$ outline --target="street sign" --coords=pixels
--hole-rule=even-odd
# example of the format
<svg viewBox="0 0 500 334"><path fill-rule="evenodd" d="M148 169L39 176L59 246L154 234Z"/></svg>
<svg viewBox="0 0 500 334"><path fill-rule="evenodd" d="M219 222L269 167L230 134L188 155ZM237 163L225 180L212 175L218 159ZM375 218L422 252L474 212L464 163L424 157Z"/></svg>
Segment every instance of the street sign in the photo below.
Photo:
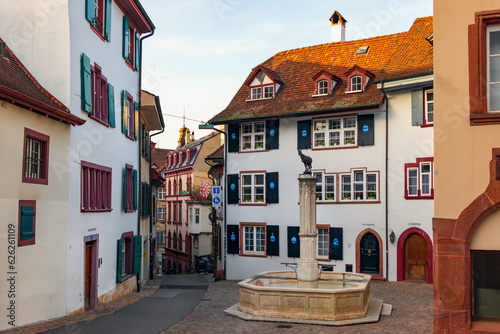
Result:
<svg viewBox="0 0 500 334"><path fill-rule="evenodd" d="M217 209L221 207L221 191L220 186L213 186L212 189L212 207L216 208Z"/></svg>
<svg viewBox="0 0 500 334"><path fill-rule="evenodd" d="M220 193L220 189L221 191L220 186L213 186L212 189L212 194L213 196L216 195L220 196L221 192Z"/></svg>

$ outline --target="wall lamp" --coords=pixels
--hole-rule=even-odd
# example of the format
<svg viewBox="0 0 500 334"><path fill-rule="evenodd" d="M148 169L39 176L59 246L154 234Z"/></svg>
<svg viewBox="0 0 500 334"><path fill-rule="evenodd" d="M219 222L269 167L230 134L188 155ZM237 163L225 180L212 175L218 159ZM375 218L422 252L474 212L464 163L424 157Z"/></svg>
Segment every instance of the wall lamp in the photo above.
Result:
<svg viewBox="0 0 500 334"><path fill-rule="evenodd" d="M396 236L394 232L395 231L391 231L390 236L389 234L389 238L392 245L395 241Z"/></svg>

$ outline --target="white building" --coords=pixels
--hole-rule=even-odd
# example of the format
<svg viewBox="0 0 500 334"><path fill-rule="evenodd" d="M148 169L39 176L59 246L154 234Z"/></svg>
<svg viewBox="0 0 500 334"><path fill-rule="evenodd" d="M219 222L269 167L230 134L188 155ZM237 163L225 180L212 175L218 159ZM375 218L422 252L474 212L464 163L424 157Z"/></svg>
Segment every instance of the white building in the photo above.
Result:
<svg viewBox="0 0 500 334"><path fill-rule="evenodd" d="M138 0L105 0L41 2L21 0L0 3L0 31L11 48L39 80L56 98L69 107L71 113L86 120L84 126L71 129L69 141L66 142L66 158L64 163L53 165L55 177L69 177L69 188L66 259L65 285L58 288L65 291L65 313L70 314L83 312L136 290L137 276L141 269L140 261L142 238L138 233L138 178L140 174L139 145L140 60L142 40L154 31L154 26Z"/></svg>
<svg viewBox="0 0 500 334"><path fill-rule="evenodd" d="M432 157L432 89L432 45L427 38L432 34L432 17L416 19L409 32L353 41L341 41L280 52L254 68L227 108L210 120L211 125L225 125L228 139L225 166L227 180L226 199L226 275L228 279L243 279L267 270L286 270L284 263L297 263L300 252L299 232L298 177L305 170L297 151L313 158L311 173L317 177L318 262L325 265L334 265L334 270L368 273L375 279L432 281L432 234L431 221L433 212ZM346 23L336 11L332 17L332 25ZM394 230L394 244L390 241Z"/></svg>

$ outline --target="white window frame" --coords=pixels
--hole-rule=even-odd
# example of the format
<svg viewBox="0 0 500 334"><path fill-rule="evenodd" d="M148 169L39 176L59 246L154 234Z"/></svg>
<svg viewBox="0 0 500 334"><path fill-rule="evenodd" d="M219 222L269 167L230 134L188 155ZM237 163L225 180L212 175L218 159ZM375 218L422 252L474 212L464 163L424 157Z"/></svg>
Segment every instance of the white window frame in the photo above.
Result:
<svg viewBox="0 0 500 334"><path fill-rule="evenodd" d="M405 165L406 185L406 191L405 197L408 199L420 199L418 198L428 199L433 198L434 182L433 174L434 170L434 160L429 161L428 162L429 158L418 158L416 163L410 163ZM416 172L416 176L411 177L417 180L416 185L410 185L410 172L412 171ZM409 189L413 187L416 188L416 194L411 194ZM428 192L424 193L423 191L424 185L428 185ZM423 172L424 166L429 166L428 171ZM428 181L423 181L426 176ZM425 159L425 162L420 160Z"/></svg>
<svg viewBox="0 0 500 334"><path fill-rule="evenodd" d="M263 86L263 93L262 98L265 99L269 99L274 98L274 85L267 85Z"/></svg>
<svg viewBox="0 0 500 334"><path fill-rule="evenodd" d="M317 230L318 230L317 243L317 258L320 259L329 259L329 228L325 227L318 227ZM324 247L319 247L322 246Z"/></svg>
<svg viewBox="0 0 500 334"><path fill-rule="evenodd" d="M366 171L366 169L355 169L348 173L343 173L339 174L340 178L340 187L341 191L340 202L362 202L379 201L379 172ZM370 185L374 185L375 189L371 188ZM343 181L347 178L351 179L348 181ZM355 178L359 175L358 179Z"/></svg>
<svg viewBox="0 0 500 334"><path fill-rule="evenodd" d="M241 124L241 130L240 141L241 151L258 151L265 150L266 144L265 142L266 138L266 130L264 121L260 121L258 122L249 122ZM255 131L260 124L262 131ZM251 132L245 132L248 127ZM247 143L250 147L245 147ZM261 140L258 139L261 138Z"/></svg>
<svg viewBox="0 0 500 334"><path fill-rule="evenodd" d="M165 207L158 207L157 218L157 220L165 220Z"/></svg>
<svg viewBox="0 0 500 334"><path fill-rule="evenodd" d="M192 224L194 222L193 215L193 208L189 208L189 222Z"/></svg>
<svg viewBox="0 0 500 334"><path fill-rule="evenodd" d="M333 173L327 173L323 170L317 170L312 172L317 179L316 184L316 200L319 202L336 202L336 185L337 181L336 180L337 176ZM327 187L331 187L333 184L333 191L327 191ZM321 180L318 180L318 174L321 174ZM320 192L317 191L320 190Z"/></svg>
<svg viewBox="0 0 500 334"><path fill-rule="evenodd" d="M490 25L492 26L487 26L486 31L486 43L487 63L487 67L486 71L487 75L487 84L488 108L488 112L495 113L500 112L500 101L498 109L491 109L491 87L493 86L500 87L500 82L492 82L490 74L491 68L491 60L494 58L500 57L500 53L496 54L490 54L490 33L500 31L500 25Z"/></svg>
<svg viewBox="0 0 500 334"><path fill-rule="evenodd" d="M350 78L350 92L359 92L363 91L363 87L362 83L363 81L361 76L359 75L355 75ZM359 86L359 90L354 88L358 88ZM357 79L359 78L359 82L357 82L358 81ZM356 80L356 82L355 83L355 78Z"/></svg>
<svg viewBox="0 0 500 334"><path fill-rule="evenodd" d="M323 79L323 80L318 81L317 86L317 94L320 95L328 95L329 93L329 89L328 80Z"/></svg>
<svg viewBox="0 0 500 334"><path fill-rule="evenodd" d="M259 87L252 87L251 90L251 100L261 99L262 97L262 86L257 86Z"/></svg>
<svg viewBox="0 0 500 334"><path fill-rule="evenodd" d="M266 255L266 225L256 225L246 224L242 225L243 233L243 238L242 253L246 255Z"/></svg>
<svg viewBox="0 0 500 334"><path fill-rule="evenodd" d="M358 133L357 128L358 124L357 115L349 116L320 119L313 119L313 148L326 148L349 147L357 147L357 137ZM318 124L324 122L324 129L318 129ZM354 121L354 126L352 127L352 121ZM337 128L335 124L339 124Z"/></svg>
<svg viewBox="0 0 500 334"><path fill-rule="evenodd" d="M240 204L265 204L266 202L265 184L266 177L266 173L242 173L240 177L241 177L240 188L241 197ZM262 184L257 184L257 176L262 176ZM249 184L244 184L244 181L247 176L251 179ZM244 189L250 189L250 192L247 194L245 193ZM246 200L245 195L250 195L250 199ZM262 196L262 200L258 200L258 195ZM256 190L262 188L262 191L258 191Z"/></svg>
<svg viewBox="0 0 500 334"><path fill-rule="evenodd" d="M425 120L426 124L433 124L434 122L434 117L435 115L434 110L434 106L433 89L426 89L428 90L424 90L424 100ZM432 114L432 121L429 121L429 114ZM433 111L429 112L429 106L432 105L432 110ZM432 94L432 99L429 99L429 94Z"/></svg>
<svg viewBox="0 0 500 334"><path fill-rule="evenodd" d="M407 180L407 192L409 197L418 197L419 195L419 187L420 189L419 183L420 179L419 174L419 168L417 167L408 167L407 170L406 174ZM415 193L411 195L410 188L415 188ZM416 182L416 184L410 184L410 179L414 179ZM410 172L415 172L415 176L410 176Z"/></svg>
<svg viewBox="0 0 500 334"><path fill-rule="evenodd" d="M165 187L159 187L158 190L158 200L165 200Z"/></svg>
<svg viewBox="0 0 500 334"><path fill-rule="evenodd" d="M199 208L195 208L195 223L198 224L200 223L200 210Z"/></svg>

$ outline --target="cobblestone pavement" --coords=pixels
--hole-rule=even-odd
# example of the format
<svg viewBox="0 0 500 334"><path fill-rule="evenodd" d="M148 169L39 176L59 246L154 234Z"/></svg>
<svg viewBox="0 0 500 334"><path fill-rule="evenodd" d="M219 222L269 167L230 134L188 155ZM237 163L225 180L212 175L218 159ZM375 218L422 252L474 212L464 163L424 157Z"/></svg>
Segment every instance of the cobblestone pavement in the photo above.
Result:
<svg viewBox="0 0 500 334"><path fill-rule="evenodd" d="M384 303L393 304L393 312L391 316L381 316L379 323L338 327L282 323L247 321L224 315L224 310L238 302L238 289L236 281L223 281L219 282L211 282L205 296L192 313L176 324L165 330L160 334L175 333L264 333L268 334L275 333L312 333L316 334L327 333L386 333L409 334L432 333L433 309L433 294L432 285L424 284L400 282L372 282L371 290L373 298L383 299Z"/></svg>

